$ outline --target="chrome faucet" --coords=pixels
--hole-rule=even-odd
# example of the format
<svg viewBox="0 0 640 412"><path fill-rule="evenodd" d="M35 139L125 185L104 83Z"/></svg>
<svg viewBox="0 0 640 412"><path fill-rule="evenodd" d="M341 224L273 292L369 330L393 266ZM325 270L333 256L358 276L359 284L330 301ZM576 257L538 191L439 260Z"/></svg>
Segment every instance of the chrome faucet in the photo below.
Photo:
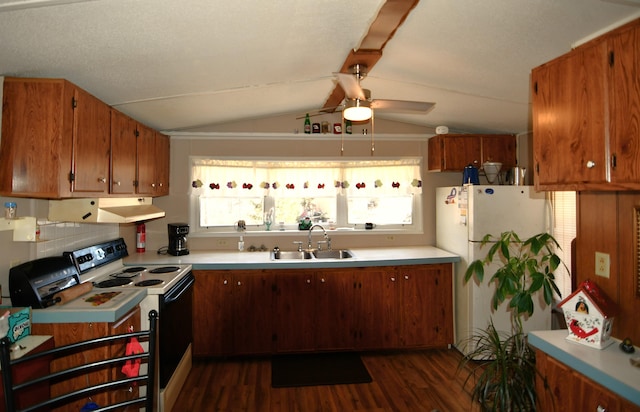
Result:
<svg viewBox="0 0 640 412"><path fill-rule="evenodd" d="M308 234L308 249L312 249L312 242L311 238L313 229L317 227L323 230L323 236L327 245L328 249L331 249L331 246L329 237L324 227L318 224L315 224L309 229Z"/></svg>

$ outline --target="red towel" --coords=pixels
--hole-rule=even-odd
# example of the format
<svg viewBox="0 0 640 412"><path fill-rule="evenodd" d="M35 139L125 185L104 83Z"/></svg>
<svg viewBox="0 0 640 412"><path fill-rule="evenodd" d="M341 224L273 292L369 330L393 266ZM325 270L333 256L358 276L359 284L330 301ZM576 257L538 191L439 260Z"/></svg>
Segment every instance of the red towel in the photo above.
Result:
<svg viewBox="0 0 640 412"><path fill-rule="evenodd" d="M141 360L140 358L131 360L127 360L125 364L121 369L122 373L128 377L135 377L139 376L139 371ZM136 338L132 338L129 342L126 347L126 356L142 353L145 351Z"/></svg>

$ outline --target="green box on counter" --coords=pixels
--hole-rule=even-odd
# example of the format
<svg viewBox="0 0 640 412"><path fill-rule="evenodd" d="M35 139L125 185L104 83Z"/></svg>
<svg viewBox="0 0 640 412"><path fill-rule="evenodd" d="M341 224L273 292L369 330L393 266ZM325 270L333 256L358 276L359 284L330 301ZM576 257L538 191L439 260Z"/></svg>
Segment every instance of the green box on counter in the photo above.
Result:
<svg viewBox="0 0 640 412"><path fill-rule="evenodd" d="M0 316L8 310L10 312L9 319L9 329L6 336L9 338L10 342L14 343L19 340L29 335L31 331L31 307L14 307L0 306Z"/></svg>

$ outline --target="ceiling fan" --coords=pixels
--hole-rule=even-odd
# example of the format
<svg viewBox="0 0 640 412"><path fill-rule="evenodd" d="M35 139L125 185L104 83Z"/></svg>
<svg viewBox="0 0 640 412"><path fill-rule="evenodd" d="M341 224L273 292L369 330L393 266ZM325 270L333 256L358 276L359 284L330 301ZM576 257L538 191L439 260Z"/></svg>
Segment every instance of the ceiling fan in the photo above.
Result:
<svg viewBox="0 0 640 412"><path fill-rule="evenodd" d="M360 81L366 77L367 65L356 64L350 67L351 73L334 73L346 96L343 112L344 119L355 121L364 121L371 118L374 110L394 112L420 112L427 113L435 107L435 103L414 101L379 99L372 99L370 90L364 89L360 86Z"/></svg>

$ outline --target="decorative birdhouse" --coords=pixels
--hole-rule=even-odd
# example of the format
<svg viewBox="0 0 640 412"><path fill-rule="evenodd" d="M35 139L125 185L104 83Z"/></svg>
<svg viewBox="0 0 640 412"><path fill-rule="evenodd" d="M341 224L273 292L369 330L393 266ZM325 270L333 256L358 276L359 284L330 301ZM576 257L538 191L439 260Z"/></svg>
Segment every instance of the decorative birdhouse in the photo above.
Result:
<svg viewBox="0 0 640 412"><path fill-rule="evenodd" d="M597 286L594 282L587 280L580 284L576 291L575 291L557 305L562 308L569 333L566 339L575 342L596 348L603 349L613 342L610 338L614 317L616 310L615 306Z"/></svg>

